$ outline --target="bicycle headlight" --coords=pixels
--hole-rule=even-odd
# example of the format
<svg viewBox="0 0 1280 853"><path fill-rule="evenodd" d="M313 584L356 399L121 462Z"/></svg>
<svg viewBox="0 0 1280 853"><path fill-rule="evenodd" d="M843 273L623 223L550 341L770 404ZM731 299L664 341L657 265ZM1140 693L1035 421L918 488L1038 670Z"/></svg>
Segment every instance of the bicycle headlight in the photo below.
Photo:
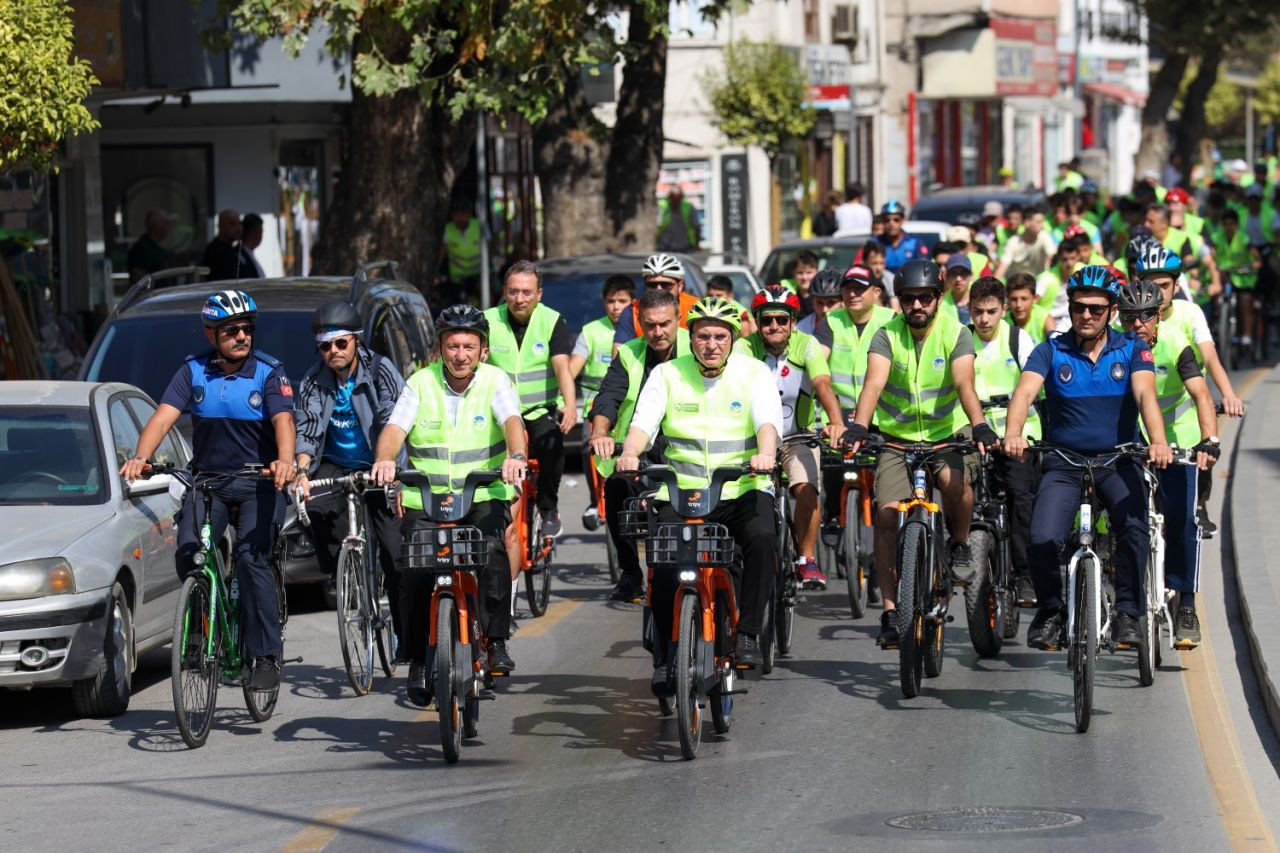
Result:
<svg viewBox="0 0 1280 853"><path fill-rule="evenodd" d="M439 586L451 586L453 583L453 576L450 574L442 574L437 576L436 583Z"/></svg>
<svg viewBox="0 0 1280 853"><path fill-rule="evenodd" d="M76 592L74 576L69 562L62 558L48 558L15 562L0 566L0 600L19 600L61 594L72 594Z"/></svg>
<svg viewBox="0 0 1280 853"><path fill-rule="evenodd" d="M1093 542L1094 537L1092 531L1081 531L1078 538L1081 545L1086 546L1090 546Z"/></svg>
<svg viewBox="0 0 1280 853"><path fill-rule="evenodd" d="M697 572L690 570L686 570L679 573L679 578L680 582L694 582L697 578Z"/></svg>

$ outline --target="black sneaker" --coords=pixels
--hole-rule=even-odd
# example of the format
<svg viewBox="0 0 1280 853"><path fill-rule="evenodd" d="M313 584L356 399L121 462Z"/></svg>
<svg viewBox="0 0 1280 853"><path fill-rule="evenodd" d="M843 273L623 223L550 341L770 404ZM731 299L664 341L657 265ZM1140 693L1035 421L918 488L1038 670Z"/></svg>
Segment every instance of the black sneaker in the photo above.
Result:
<svg viewBox="0 0 1280 853"><path fill-rule="evenodd" d="M644 582L642 576L628 573L622 575L610 595L610 600L617 602L631 603L644 600Z"/></svg>
<svg viewBox="0 0 1280 853"><path fill-rule="evenodd" d="M1032 648L1048 651L1056 651L1061 648L1064 619L1062 612L1058 609L1047 610L1040 609L1029 627L1027 637L1027 645Z"/></svg>
<svg viewBox="0 0 1280 853"><path fill-rule="evenodd" d="M558 511L553 511L544 513L542 519L541 532L544 537L557 538L563 531L560 515Z"/></svg>
<svg viewBox="0 0 1280 853"><path fill-rule="evenodd" d="M1180 650L1190 650L1199 646L1202 641L1200 626L1197 613L1193 607L1179 607L1174 618L1175 626L1175 647Z"/></svg>
<svg viewBox="0 0 1280 853"><path fill-rule="evenodd" d="M1137 617L1123 612L1117 612L1113 628L1113 640L1118 645L1125 645L1136 646L1142 642L1142 636L1140 631Z"/></svg>
<svg viewBox="0 0 1280 853"><path fill-rule="evenodd" d="M492 640L489 644L489 670L493 675L504 676L508 675L515 669L515 664L508 651L505 640Z"/></svg>
<svg viewBox="0 0 1280 853"><path fill-rule="evenodd" d="M1211 539L1217 530L1217 526L1209 517L1207 511L1204 507L1197 508L1197 520L1200 526L1202 539Z"/></svg>
<svg viewBox="0 0 1280 853"><path fill-rule="evenodd" d="M737 638L734 653L735 665L739 668L757 668L761 666L762 661L757 641L755 637L739 632Z"/></svg>
<svg viewBox="0 0 1280 853"><path fill-rule="evenodd" d="M671 678L668 666L664 663L655 667L651 679L651 691L654 696L660 698L669 698L675 694L675 688Z"/></svg>
<svg viewBox="0 0 1280 853"><path fill-rule="evenodd" d="M1037 606L1038 600L1032 580L1028 577L1024 576L1018 576L1016 583L1016 591L1017 603L1019 607L1028 608L1033 608Z"/></svg>
<svg viewBox="0 0 1280 853"><path fill-rule="evenodd" d="M252 673L249 686L253 691L268 691L278 688L280 681L280 663L276 656L256 657L253 662Z"/></svg>
<svg viewBox="0 0 1280 853"><path fill-rule="evenodd" d="M601 521L597 507L593 506L585 510L582 515L582 524L587 531L593 532L599 529Z"/></svg>
<svg viewBox="0 0 1280 853"><path fill-rule="evenodd" d="M881 616L880 633L875 640L882 649L890 649L897 648L899 641L896 610L885 610Z"/></svg>
<svg viewBox="0 0 1280 853"><path fill-rule="evenodd" d="M428 668L425 662L421 663L414 663L410 662L407 683L407 695L410 702L419 707L427 707L432 699L433 685L429 683L428 674Z"/></svg>
<svg viewBox="0 0 1280 853"><path fill-rule="evenodd" d="M975 575L975 569L972 563L971 552L968 543L952 540L948 548L950 569L953 580L957 583L967 585L972 581Z"/></svg>

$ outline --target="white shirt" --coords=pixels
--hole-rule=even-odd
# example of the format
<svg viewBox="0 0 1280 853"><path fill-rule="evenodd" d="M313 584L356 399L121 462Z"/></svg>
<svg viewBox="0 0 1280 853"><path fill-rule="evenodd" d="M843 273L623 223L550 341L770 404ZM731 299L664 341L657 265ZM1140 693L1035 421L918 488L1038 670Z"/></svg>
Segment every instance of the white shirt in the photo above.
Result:
<svg viewBox="0 0 1280 853"><path fill-rule="evenodd" d="M761 362L769 369L779 392L783 429L778 435L785 437L797 433L796 412L797 402L801 393L813 396L812 384L807 371L789 363L786 351L780 356L774 356L766 351ZM813 348L821 347L816 340L811 340L808 345Z"/></svg>
<svg viewBox="0 0 1280 853"><path fill-rule="evenodd" d="M649 438L645 450L651 448L667 411L667 384L664 371L678 374L678 369L672 362L666 362L653 369L640 392L630 426L641 430ZM753 427L757 433L767 424L772 425L780 438L783 434L782 427L783 414L780 395L771 393L760 393L753 395L751 402L751 414ZM753 388L774 387L773 374L765 364L739 352L729 357L747 359L758 374L750 383ZM721 377L709 378L703 377L704 387L710 391Z"/></svg>
<svg viewBox="0 0 1280 853"><path fill-rule="evenodd" d="M500 378L498 388L491 402L491 414L495 423L503 426L510 417L519 417L520 413L516 391L508 376L504 373ZM419 407L419 398L412 386L406 384L397 400L389 422L407 433L411 431L417 419ZM446 418L450 426L456 426L458 413L461 402L474 385L474 374L472 380L462 392L456 392L446 383L445 388Z"/></svg>
<svg viewBox="0 0 1280 853"><path fill-rule="evenodd" d="M1036 343L1026 330L1014 328L1019 336L1018 349L1019 369L1024 368L1027 360ZM988 346L999 345L998 337L989 342L983 340L975 334L973 340L976 353L982 353ZM1010 345L1011 352L1013 348L1011 340Z"/></svg>
<svg viewBox="0 0 1280 853"><path fill-rule="evenodd" d="M845 202L838 206L834 212L838 232L846 232L864 234L871 234L873 215L871 209L866 205L859 202Z"/></svg>
<svg viewBox="0 0 1280 853"><path fill-rule="evenodd" d="M571 356L579 356L585 359L589 359L591 352L590 344L584 331L580 333L576 340L573 348L571 352Z"/></svg>

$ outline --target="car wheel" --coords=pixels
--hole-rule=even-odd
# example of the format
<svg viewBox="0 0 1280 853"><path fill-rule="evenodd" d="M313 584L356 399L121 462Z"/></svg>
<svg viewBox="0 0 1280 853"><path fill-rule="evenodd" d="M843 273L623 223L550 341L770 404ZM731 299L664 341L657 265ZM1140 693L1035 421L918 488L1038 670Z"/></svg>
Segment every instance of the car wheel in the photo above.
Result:
<svg viewBox="0 0 1280 853"><path fill-rule="evenodd" d="M103 643L103 656L97 673L92 677L72 683L72 695L76 710L81 716L108 717L123 714L127 709L130 701L133 664L135 654L132 615L123 587L117 582L112 588Z"/></svg>

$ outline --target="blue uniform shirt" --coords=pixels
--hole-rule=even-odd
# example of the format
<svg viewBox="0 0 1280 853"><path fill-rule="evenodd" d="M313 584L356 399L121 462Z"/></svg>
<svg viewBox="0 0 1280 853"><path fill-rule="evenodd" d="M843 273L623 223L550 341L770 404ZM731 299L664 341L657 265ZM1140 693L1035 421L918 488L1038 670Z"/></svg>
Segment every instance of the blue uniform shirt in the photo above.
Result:
<svg viewBox="0 0 1280 853"><path fill-rule="evenodd" d="M373 454L353 406L352 396L355 386L355 376L351 375L346 382L336 388L334 406L325 435L325 442L322 456L323 460L349 470L365 470L373 464Z"/></svg>
<svg viewBox="0 0 1280 853"><path fill-rule="evenodd" d="M193 416L193 469L198 472L233 473L248 464L268 464L279 457L271 417L284 412L293 412L293 391L279 361L255 350L236 373L227 374L213 361L216 353L189 356L170 382L160 401Z"/></svg>
<svg viewBox="0 0 1280 853"><path fill-rule="evenodd" d="M1154 370L1154 359L1148 346L1134 334L1108 329L1106 344L1095 365L1079 348L1074 333L1069 331L1039 344L1030 355L1023 369L1043 376L1046 407L1045 441L1086 454L1104 453L1121 444L1138 440L1138 408L1130 386L1131 373Z"/></svg>
<svg viewBox="0 0 1280 853"><path fill-rule="evenodd" d="M885 266L888 271L895 272L910 260L930 257L928 247L921 242L918 237L904 232L897 246L891 245L883 235L876 238L885 248Z"/></svg>

